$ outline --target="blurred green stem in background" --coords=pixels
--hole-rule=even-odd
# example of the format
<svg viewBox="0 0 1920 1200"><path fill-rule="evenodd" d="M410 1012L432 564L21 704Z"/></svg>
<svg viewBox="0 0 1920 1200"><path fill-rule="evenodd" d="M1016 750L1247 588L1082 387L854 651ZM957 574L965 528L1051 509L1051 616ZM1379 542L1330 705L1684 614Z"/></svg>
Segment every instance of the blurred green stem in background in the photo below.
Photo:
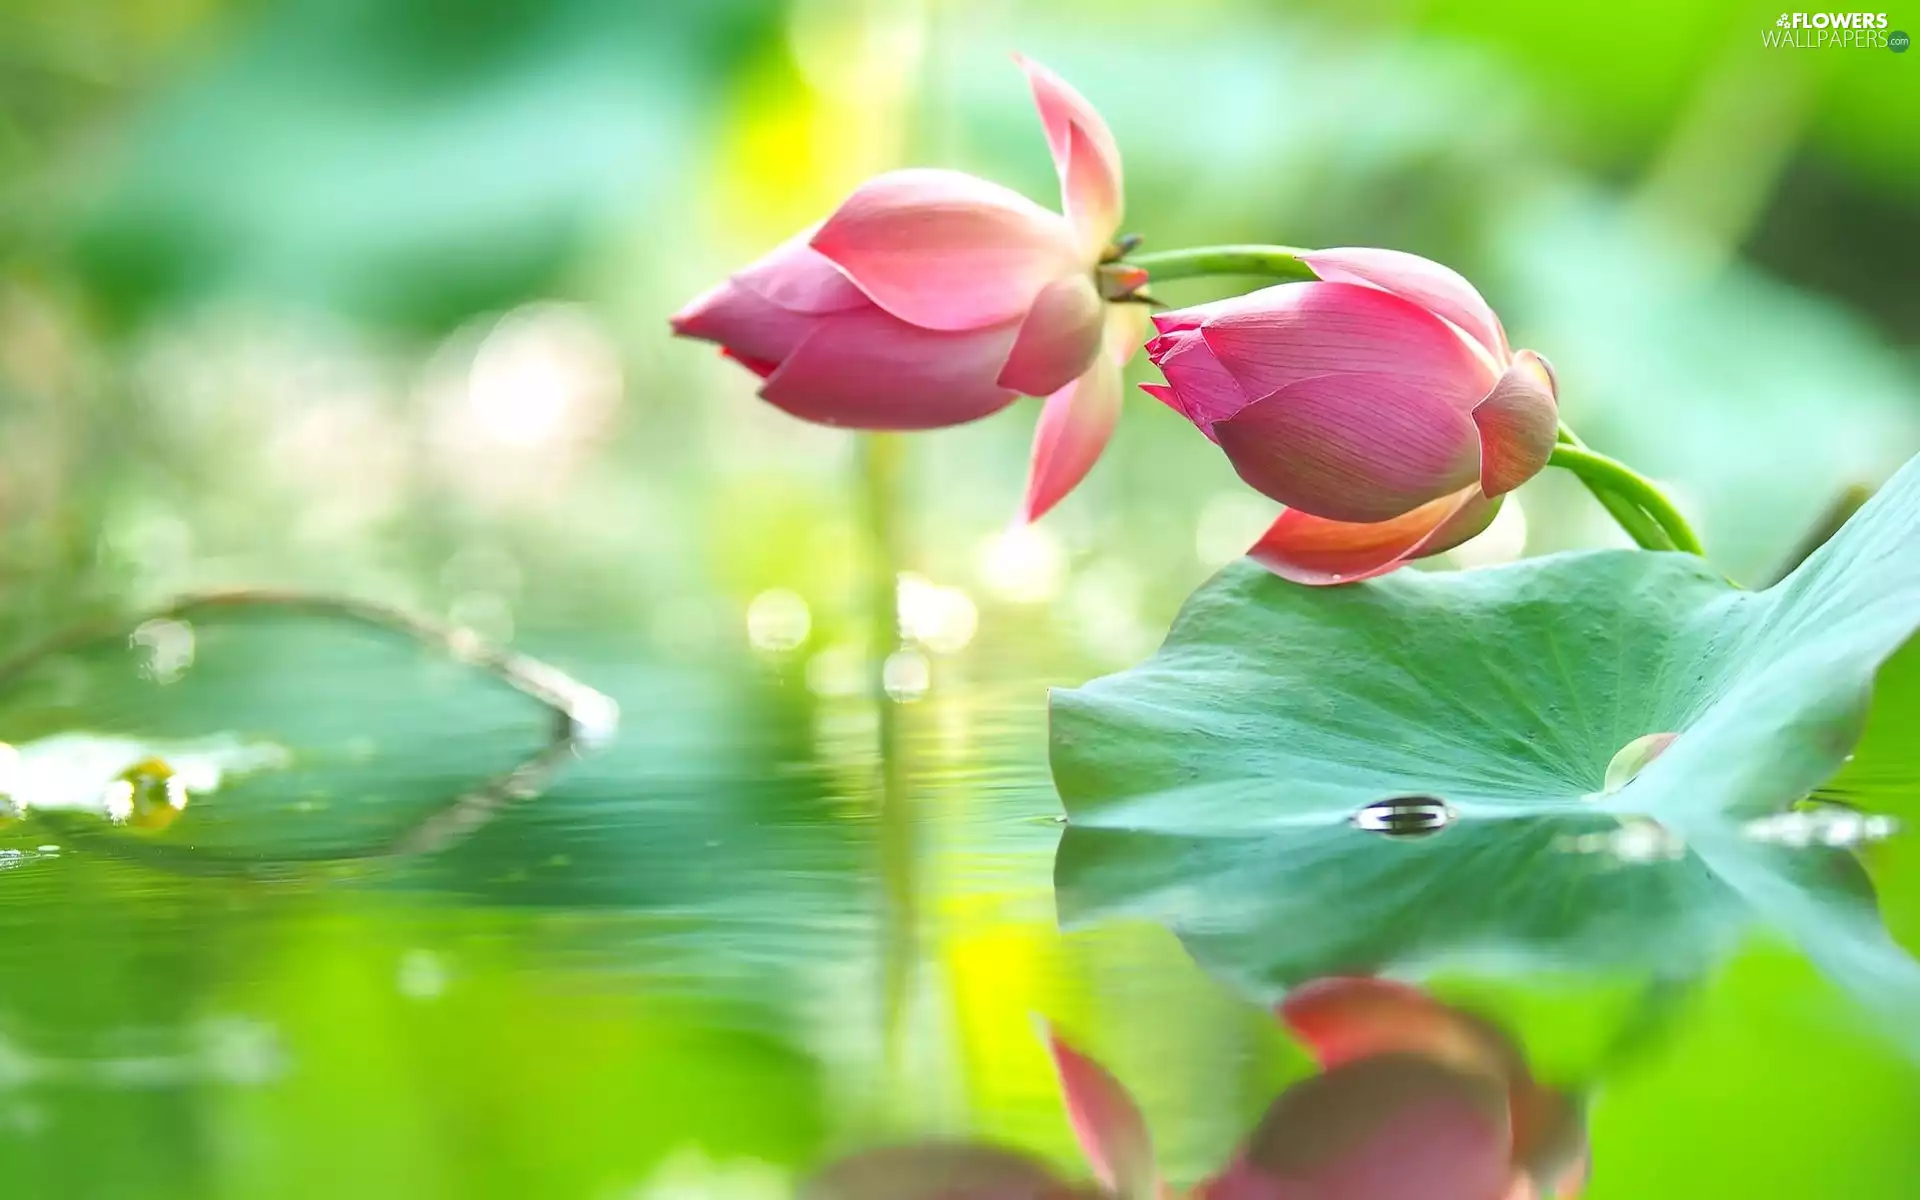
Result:
<svg viewBox="0 0 1920 1200"><path fill-rule="evenodd" d="M1698 555L1704 554L1704 549L1684 517L1658 487L1622 463L1583 447L1563 425L1561 441L1554 446L1548 465L1564 468L1578 476L1642 548L1651 549L1674 549ZM1643 525L1643 518L1651 518L1665 537L1664 545Z"/></svg>
<svg viewBox="0 0 1920 1200"><path fill-rule="evenodd" d="M858 437L857 466L866 554L869 688L878 719L877 821L881 887L882 994L887 1062L899 1066L916 957L918 909L915 832L908 791L900 708L885 686L888 660L901 646L898 610L898 578L903 562L901 513L907 440L897 433L864 433Z"/></svg>
<svg viewBox="0 0 1920 1200"><path fill-rule="evenodd" d="M1224 275L1256 276L1295 281L1310 281L1318 278L1300 257L1298 249L1268 245L1225 245L1168 251L1127 257L1125 262L1148 272L1150 282L1162 282L1203 276Z"/></svg>

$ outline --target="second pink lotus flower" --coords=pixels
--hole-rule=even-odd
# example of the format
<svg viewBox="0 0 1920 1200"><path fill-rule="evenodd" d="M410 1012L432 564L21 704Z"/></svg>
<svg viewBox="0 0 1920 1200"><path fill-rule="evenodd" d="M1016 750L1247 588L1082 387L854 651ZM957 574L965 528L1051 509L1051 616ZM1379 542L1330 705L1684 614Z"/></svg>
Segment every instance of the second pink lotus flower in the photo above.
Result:
<svg viewBox="0 0 1920 1200"><path fill-rule="evenodd" d="M1416 558L1448 549L1486 529L1504 495L1545 467L1559 431L1555 379L1545 360L1528 350L1512 351L1498 317L1471 284L1448 268L1411 254L1371 247L1309 251L1300 256L1319 278L1155 316L1159 334L1146 348L1168 383L1144 386L1216 442L1246 482L1288 508L1250 553L1275 573L1304 584L1342 583L1378 576Z"/></svg>

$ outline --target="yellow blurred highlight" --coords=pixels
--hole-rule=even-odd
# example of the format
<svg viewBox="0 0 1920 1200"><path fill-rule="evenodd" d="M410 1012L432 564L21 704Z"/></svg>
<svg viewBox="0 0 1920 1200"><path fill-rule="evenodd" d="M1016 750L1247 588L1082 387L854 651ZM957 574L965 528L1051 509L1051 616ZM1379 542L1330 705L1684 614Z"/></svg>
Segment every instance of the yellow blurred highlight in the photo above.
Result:
<svg viewBox="0 0 1920 1200"><path fill-rule="evenodd" d="M863 179L901 165L925 47L925 16L922 4L884 0L816 0L794 6L785 45L771 50L744 71L729 112L713 124L727 132L717 151L711 211L732 240L749 250L763 250L820 219Z"/></svg>

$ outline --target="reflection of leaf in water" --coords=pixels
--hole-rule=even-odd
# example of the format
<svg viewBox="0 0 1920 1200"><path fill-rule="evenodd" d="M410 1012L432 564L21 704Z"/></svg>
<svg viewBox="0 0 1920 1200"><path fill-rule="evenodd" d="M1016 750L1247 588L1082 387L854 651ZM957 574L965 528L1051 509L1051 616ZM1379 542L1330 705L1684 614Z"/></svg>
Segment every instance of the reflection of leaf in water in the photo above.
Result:
<svg viewBox="0 0 1920 1200"><path fill-rule="evenodd" d="M1170 923L1202 960L1262 987L1285 987L1326 972L1455 962L1688 971L1763 923L1787 933L1823 968L1890 1013L1920 997L1920 969L1885 936L1860 867L1844 849L1784 850L1741 835L1742 820L1786 808L1835 775L1860 731L1875 670L1920 626L1920 465L1910 465L1829 544L1777 588L1742 593L1687 556L1635 552L1568 555L1450 576L1404 572L1354 588L1293 588L1247 563L1226 570L1190 601L1160 654L1139 668L1054 697L1053 766L1070 819L1056 868L1065 919L1130 912ZM1403 843L1355 829L1349 817L1366 803L1404 795L1436 795L1461 814L1452 829ZM1682 850L1637 863L1581 850L1593 836L1656 822ZM1679 731L1673 746L1619 792L1600 795L1612 755L1645 733Z"/></svg>
<svg viewBox="0 0 1920 1200"><path fill-rule="evenodd" d="M856 961L873 951L871 898L864 882L877 854L874 823L862 816L873 785L871 767L849 782L815 761L816 699L743 661L709 663L696 672L637 661L644 650L611 638L574 646L566 659L605 663L596 678L631 716L615 744L571 768L538 802L515 807L447 852L410 859L387 882L498 908L588 911L631 918L626 935L714 986L713 971L733 974L757 990L785 972L817 969L819 963Z"/></svg>
<svg viewBox="0 0 1920 1200"><path fill-rule="evenodd" d="M116 843L145 855L198 866L340 859L427 848L466 832L505 802L531 794L574 743L609 737L615 717L610 702L540 663L484 649L462 634L421 623L381 607L296 597L237 594L195 598L126 630L76 636L0 669L0 741L9 745L1 788L38 819L73 835L99 830L86 816L124 818L137 776L152 776L182 789L179 817L160 835Z"/></svg>

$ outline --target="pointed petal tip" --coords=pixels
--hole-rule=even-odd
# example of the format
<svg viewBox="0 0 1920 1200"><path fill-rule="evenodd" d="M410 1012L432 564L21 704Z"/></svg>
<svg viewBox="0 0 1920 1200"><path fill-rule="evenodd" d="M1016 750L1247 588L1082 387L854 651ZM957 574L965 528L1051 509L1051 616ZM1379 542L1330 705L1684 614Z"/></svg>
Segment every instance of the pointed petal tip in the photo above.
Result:
<svg viewBox="0 0 1920 1200"><path fill-rule="evenodd" d="M1119 417L1123 394L1118 364L1107 355L1097 355L1083 375L1048 397L1035 430L1024 510L1030 523L1040 518L1073 491L1088 475L1110 440Z"/></svg>
<svg viewBox="0 0 1920 1200"><path fill-rule="evenodd" d="M1494 498L1510 492L1545 468L1557 442L1559 425L1554 375L1544 359L1531 351L1521 350L1488 393L1470 412L1480 440L1480 484L1483 494Z"/></svg>
<svg viewBox="0 0 1920 1200"><path fill-rule="evenodd" d="M780 364L773 360L758 358L737 352L729 348L722 347L719 352L721 357L734 361L763 379L769 378Z"/></svg>
<svg viewBox="0 0 1920 1200"><path fill-rule="evenodd" d="M1104 1186L1124 1198L1153 1196L1157 1186L1157 1173L1150 1136L1139 1108L1122 1084L1100 1064L1076 1049L1044 1023L1040 1023L1068 1111L1069 1123L1094 1175Z"/></svg>
<svg viewBox="0 0 1920 1200"><path fill-rule="evenodd" d="M701 327L710 314L723 307L734 286L730 280L725 280L703 292L686 303L667 319L672 333L676 336L708 340L715 340L702 332Z"/></svg>
<svg viewBox="0 0 1920 1200"><path fill-rule="evenodd" d="M1065 213L1075 229L1082 252L1096 255L1108 245L1118 227L1124 209L1121 158L1116 141L1098 109L1060 75L1030 58L1015 56L1028 80L1059 178Z"/></svg>

